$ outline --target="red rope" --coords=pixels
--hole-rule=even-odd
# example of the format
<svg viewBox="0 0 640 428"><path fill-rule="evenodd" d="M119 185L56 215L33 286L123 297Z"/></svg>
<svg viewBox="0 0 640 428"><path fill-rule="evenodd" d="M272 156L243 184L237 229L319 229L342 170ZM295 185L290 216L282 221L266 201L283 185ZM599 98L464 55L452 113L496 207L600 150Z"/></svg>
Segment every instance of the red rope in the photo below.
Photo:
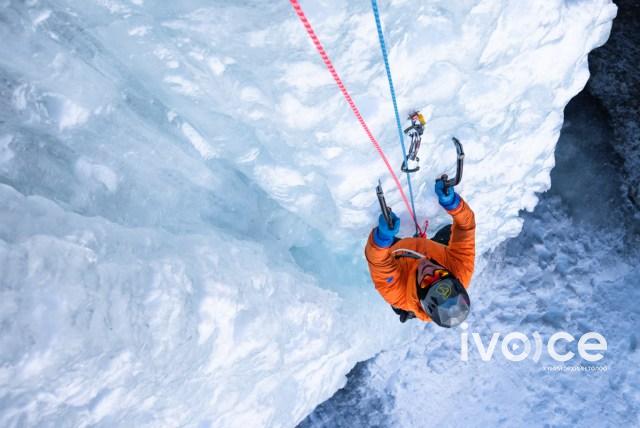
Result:
<svg viewBox="0 0 640 428"><path fill-rule="evenodd" d="M361 114L344 85L306 16L297 0L290 0L290 2L316 48L328 70L331 74L343 95L366 134L384 162L392 177L417 228L419 235L424 237L426 234L426 228L423 232L418 224L417 219L405 194L398 178L394 172L387 158L376 139L369 129Z"/></svg>

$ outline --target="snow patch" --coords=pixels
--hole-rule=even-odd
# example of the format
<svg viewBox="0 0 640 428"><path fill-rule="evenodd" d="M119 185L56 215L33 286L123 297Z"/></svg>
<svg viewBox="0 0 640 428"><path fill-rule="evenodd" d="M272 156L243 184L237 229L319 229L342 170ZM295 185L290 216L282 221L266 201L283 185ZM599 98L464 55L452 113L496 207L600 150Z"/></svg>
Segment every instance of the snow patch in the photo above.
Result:
<svg viewBox="0 0 640 428"><path fill-rule="evenodd" d="M79 158L75 165L75 169L80 178L84 180L90 179L101 183L111 193L116 192L118 188L118 182L119 180L117 174L112 169L107 166L93 163L83 158Z"/></svg>
<svg viewBox="0 0 640 428"><path fill-rule="evenodd" d="M131 28L128 32L129 35L134 36L145 36L151 29L151 27L147 26L139 26L137 27Z"/></svg>
<svg viewBox="0 0 640 428"><path fill-rule="evenodd" d="M47 20L51 15L51 10L46 10L39 12L32 22L34 27L38 26Z"/></svg>
<svg viewBox="0 0 640 428"><path fill-rule="evenodd" d="M215 57L211 57L207 59L207 64L212 73L216 76L220 76L224 73L225 69L225 65L219 58Z"/></svg>
<svg viewBox="0 0 640 428"><path fill-rule="evenodd" d="M178 93L185 95L194 96L198 94L199 90L197 84L179 75L169 75L163 79L165 83L168 83L170 88Z"/></svg>
<svg viewBox="0 0 640 428"><path fill-rule="evenodd" d="M202 135L192 126L188 123L182 123L181 129L183 133L188 140L192 145L200 154L204 159L209 159L217 156L217 153L214 147L212 147Z"/></svg>
<svg viewBox="0 0 640 428"><path fill-rule="evenodd" d="M13 150L9 146L13 140L13 135L2 135L0 138L0 167L2 167L13 159L14 155Z"/></svg>
<svg viewBox="0 0 640 428"><path fill-rule="evenodd" d="M333 84L333 80L331 76L322 65L309 61L288 64L284 69L284 73L281 79L286 84L294 87L299 90L307 90Z"/></svg>
<svg viewBox="0 0 640 428"><path fill-rule="evenodd" d="M278 109L287 125L292 128L302 130L308 130L316 126L326 118L326 111L323 111L320 107L302 104L297 98L289 94L285 94L282 98L278 106Z"/></svg>
<svg viewBox="0 0 640 428"><path fill-rule="evenodd" d="M78 127L86 123L91 113L86 109L70 100L64 99L62 103L58 118L59 128L61 130Z"/></svg>

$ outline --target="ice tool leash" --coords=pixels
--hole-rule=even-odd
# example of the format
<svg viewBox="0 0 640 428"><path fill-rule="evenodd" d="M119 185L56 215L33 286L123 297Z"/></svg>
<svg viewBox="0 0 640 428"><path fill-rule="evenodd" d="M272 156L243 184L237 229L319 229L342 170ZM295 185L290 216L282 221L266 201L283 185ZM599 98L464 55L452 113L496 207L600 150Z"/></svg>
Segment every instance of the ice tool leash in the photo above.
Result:
<svg viewBox="0 0 640 428"><path fill-rule="evenodd" d="M388 169L398 189L410 215L415 224L417 234L424 237L427 232L422 230L418 224L413 207L413 195L411 204L407 197L398 178L378 142L371 132L363 118L359 110L343 83L317 36L300 5L298 0L289 0L296 14L303 25L324 63L361 126Z"/></svg>

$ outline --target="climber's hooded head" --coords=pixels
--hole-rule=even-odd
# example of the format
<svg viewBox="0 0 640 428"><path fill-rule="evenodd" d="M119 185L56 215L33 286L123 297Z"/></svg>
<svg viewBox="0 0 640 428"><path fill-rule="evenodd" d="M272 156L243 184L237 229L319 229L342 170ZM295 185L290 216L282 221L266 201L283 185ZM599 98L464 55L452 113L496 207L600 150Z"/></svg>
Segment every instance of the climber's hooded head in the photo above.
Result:
<svg viewBox="0 0 640 428"><path fill-rule="evenodd" d="M420 300L422 307L434 322L440 326L448 328L457 326L465 320L470 310L470 300L465 288L460 281L451 274L447 269L430 259L425 258L420 261L417 270L418 296Z"/></svg>

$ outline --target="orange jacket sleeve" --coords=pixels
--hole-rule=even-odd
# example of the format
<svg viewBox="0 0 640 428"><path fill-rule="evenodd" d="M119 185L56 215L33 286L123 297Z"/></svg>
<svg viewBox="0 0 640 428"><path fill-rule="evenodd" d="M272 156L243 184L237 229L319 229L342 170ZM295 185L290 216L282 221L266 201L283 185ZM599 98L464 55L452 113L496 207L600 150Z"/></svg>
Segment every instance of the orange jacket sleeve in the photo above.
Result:
<svg viewBox="0 0 640 428"><path fill-rule="evenodd" d="M462 282L465 287L468 287L474 270L475 262L475 234L476 226L474 213L465 201L461 200L460 206L448 213L453 216L453 223L451 236L449 244L445 249L446 253L446 267Z"/></svg>
<svg viewBox="0 0 640 428"><path fill-rule="evenodd" d="M369 235L365 250L365 255L369 265L371 277L376 289L388 303L399 308L404 305L405 295L405 282L406 278L404 278L398 262L391 254L391 248L384 248L377 246L373 239L373 230Z"/></svg>
<svg viewBox="0 0 640 428"><path fill-rule="evenodd" d="M450 240L448 245L443 245L429 239L421 238L406 238L399 241L397 246L415 250L441 264L449 270L462 282L465 287L468 287L474 270L475 260L475 230L476 226L474 213L465 201L461 199L460 205L455 209L447 212L453 217L453 222Z"/></svg>

